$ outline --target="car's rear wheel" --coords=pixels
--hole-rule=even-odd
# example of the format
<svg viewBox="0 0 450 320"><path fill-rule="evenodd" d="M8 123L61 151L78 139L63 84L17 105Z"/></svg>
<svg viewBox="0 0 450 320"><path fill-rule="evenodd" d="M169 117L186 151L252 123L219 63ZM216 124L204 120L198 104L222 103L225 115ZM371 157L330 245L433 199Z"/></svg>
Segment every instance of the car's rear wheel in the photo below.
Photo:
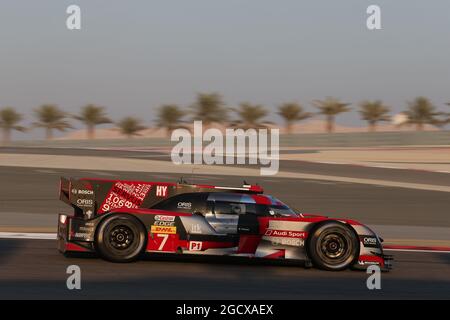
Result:
<svg viewBox="0 0 450 320"><path fill-rule="evenodd" d="M117 214L106 218L101 222L97 229L95 241L96 248L101 257L107 260L115 262L128 262L136 260L141 255L145 248L146 240L146 232L144 227L141 222L134 217L126 214Z"/></svg>
<svg viewBox="0 0 450 320"><path fill-rule="evenodd" d="M359 241L354 231L348 226L340 222L334 221L327 221L317 226L313 231L307 243L307 247L308 253L312 261L315 266L322 269L336 271L345 269L354 264L358 256L359 248Z"/></svg>

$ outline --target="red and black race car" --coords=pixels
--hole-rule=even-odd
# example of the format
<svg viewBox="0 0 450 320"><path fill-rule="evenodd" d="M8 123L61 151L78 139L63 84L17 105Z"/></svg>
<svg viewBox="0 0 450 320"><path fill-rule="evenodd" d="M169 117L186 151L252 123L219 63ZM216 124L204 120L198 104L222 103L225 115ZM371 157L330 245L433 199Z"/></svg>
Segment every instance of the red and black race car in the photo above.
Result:
<svg viewBox="0 0 450 320"><path fill-rule="evenodd" d="M354 220L332 218L296 212L272 196L264 195L261 187L257 185L244 185L240 187L226 187L194 184L92 179L69 180L62 178L60 184L60 199L74 207L74 215L60 214L58 225L58 248L62 253L79 252L95 252L105 259L115 262L129 262L137 259L146 252L232 256L239 256L256 258L296 260L327 270L342 270L350 267L364 269L376 263L382 270L389 270L391 258L383 253L382 240L368 227Z"/></svg>

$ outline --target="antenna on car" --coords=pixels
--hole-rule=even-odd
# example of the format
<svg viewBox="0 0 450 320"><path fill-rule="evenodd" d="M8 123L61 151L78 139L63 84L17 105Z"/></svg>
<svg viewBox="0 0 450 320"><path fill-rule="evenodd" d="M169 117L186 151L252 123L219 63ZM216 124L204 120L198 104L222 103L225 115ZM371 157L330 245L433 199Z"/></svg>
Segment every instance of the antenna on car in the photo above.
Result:
<svg viewBox="0 0 450 320"><path fill-rule="evenodd" d="M188 182L183 178L185 177L181 176L178 182L180 184L188 184Z"/></svg>
<svg viewBox="0 0 450 320"><path fill-rule="evenodd" d="M194 166L192 169L191 176L191 181L193 185L194 183L194 172L196 168Z"/></svg>

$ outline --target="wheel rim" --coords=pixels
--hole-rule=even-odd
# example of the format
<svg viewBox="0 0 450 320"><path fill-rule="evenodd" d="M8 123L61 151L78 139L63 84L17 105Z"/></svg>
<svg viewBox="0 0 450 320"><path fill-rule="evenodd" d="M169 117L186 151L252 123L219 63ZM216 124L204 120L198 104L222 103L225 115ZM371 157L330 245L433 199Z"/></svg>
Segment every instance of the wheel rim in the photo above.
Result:
<svg viewBox="0 0 450 320"><path fill-rule="evenodd" d="M347 264L352 255L353 248L353 244L350 235L349 235L341 230L334 229L325 231L320 235L316 245L316 251L319 257L325 264L333 267L334 268L338 268L343 265Z"/></svg>
<svg viewBox="0 0 450 320"><path fill-rule="evenodd" d="M329 234L322 239L321 244L321 250L324 255L329 259L338 259L342 257L345 253L348 246L345 238L338 234Z"/></svg>
<svg viewBox="0 0 450 320"><path fill-rule="evenodd" d="M134 234L132 230L127 226L123 225L118 225L120 226L116 226L110 231L108 239L111 246L113 248L117 250L125 250L129 248L133 245L134 239Z"/></svg>

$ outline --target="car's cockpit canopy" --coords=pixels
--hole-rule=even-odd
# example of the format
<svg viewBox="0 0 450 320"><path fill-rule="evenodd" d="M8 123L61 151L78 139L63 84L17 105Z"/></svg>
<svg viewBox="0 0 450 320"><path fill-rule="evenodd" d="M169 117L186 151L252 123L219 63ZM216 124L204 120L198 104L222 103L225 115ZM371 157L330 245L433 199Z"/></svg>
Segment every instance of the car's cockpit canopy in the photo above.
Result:
<svg viewBox="0 0 450 320"><path fill-rule="evenodd" d="M187 193L179 194L155 204L151 209L155 209L178 212L197 214L213 214L221 216L226 215L234 215L251 214L261 216L276 216L297 217L300 215L276 198L266 195L255 195L242 193L222 192L196 192L192 193Z"/></svg>

